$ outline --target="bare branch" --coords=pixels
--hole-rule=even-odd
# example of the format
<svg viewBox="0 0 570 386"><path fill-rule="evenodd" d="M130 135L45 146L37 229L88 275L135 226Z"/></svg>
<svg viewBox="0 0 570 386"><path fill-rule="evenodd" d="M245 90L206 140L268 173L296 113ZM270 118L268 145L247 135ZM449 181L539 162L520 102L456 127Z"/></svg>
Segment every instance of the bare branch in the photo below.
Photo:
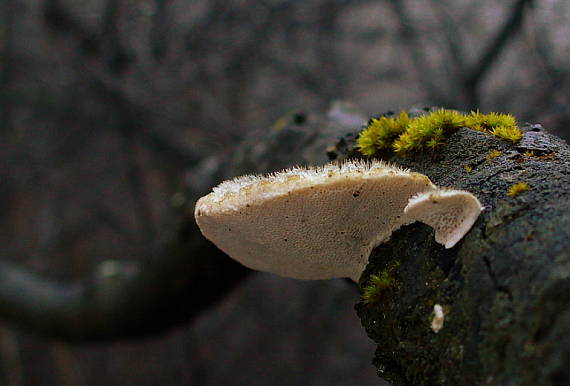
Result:
<svg viewBox="0 0 570 386"><path fill-rule="evenodd" d="M2 37L1 55L0 72L0 121L3 127L2 133L10 133L12 124L12 99L10 94L14 67L14 50L16 42L14 34L14 24L17 19L16 14L16 1L10 0L3 3L3 14L1 19L2 29L0 33Z"/></svg>
<svg viewBox="0 0 570 386"><path fill-rule="evenodd" d="M17 334L13 331L3 326L0 326L0 379L4 380L3 384L10 386L25 386L25 378L22 363L22 358L20 354L20 346Z"/></svg>
<svg viewBox="0 0 570 386"><path fill-rule="evenodd" d="M137 117L136 122L142 122L156 117L175 125L186 126L187 122L174 120L162 110L159 110L157 106L146 103L136 96L129 92L117 82L109 79L92 71L90 80L93 88L100 94L102 98L113 101L112 105L119 104L125 108L130 114ZM161 157L181 167L188 167L193 165L198 161L199 156L193 153L174 141L168 138L163 134L149 127L139 127L134 132L141 144L148 148Z"/></svg>
<svg viewBox="0 0 570 386"><path fill-rule="evenodd" d="M81 48L86 54L93 55L98 54L100 51L102 46L95 31L91 31L80 23L77 18L70 14L60 2L60 0L47 0L43 8L43 21L52 31L64 34L68 33L77 37L80 43Z"/></svg>
<svg viewBox="0 0 570 386"><path fill-rule="evenodd" d="M113 74L119 75L125 72L132 63L133 59L132 55L124 44L120 35L118 26L119 22L120 10L122 1L118 0L108 0L105 6L103 16L101 20L100 37L104 51L106 64Z"/></svg>
<svg viewBox="0 0 570 386"><path fill-rule="evenodd" d="M458 24L455 17L449 13L449 3L436 0L431 0L431 6L434 10L434 15L437 17L443 33L443 41L449 53L450 61L445 61L445 64L450 63L452 68L451 72L454 79L450 79L452 83L463 83L466 70L464 46L464 41Z"/></svg>
<svg viewBox="0 0 570 386"><path fill-rule="evenodd" d="M74 283L60 283L9 263L0 263L0 317L22 328L51 337L74 341L88 341L134 337L156 333L189 320L228 292L251 271L230 259L200 235L192 215L187 215L170 241L151 251L139 261L107 260L102 262L90 277ZM194 179L188 183L188 199L191 203L221 179L240 174L278 170L298 164L321 164L327 161L326 149L332 139L354 128L355 122L364 122L366 118L349 105L333 104L329 120L311 114L303 122L293 119L287 120L288 127L280 130L267 130L264 138L255 132L231 155L219 155L216 160L206 160L192 172Z"/></svg>
<svg viewBox="0 0 570 386"><path fill-rule="evenodd" d="M419 33L416 28L417 23L413 21L407 11L404 1L396 0L389 1L397 17L400 28L400 37L407 46L416 71L419 74L418 79L422 79L421 84L427 93L431 103L448 106L453 106L453 100L447 95L436 85L435 80L439 78L434 76L435 72L433 68L428 67L428 61L424 54L425 51L420 47L419 38Z"/></svg>
<svg viewBox="0 0 570 386"><path fill-rule="evenodd" d="M150 50L152 56L156 62L160 62L165 56L167 52L169 21L170 23L168 12L171 1L169 0L155 0L154 2L155 12L153 18L150 34Z"/></svg>
<svg viewBox="0 0 570 386"><path fill-rule="evenodd" d="M477 90L483 78L491 68L493 63L505 49L509 40L515 36L519 31L522 25L525 8L532 4L533 0L518 0L512 8L510 16L499 29L496 36L492 39L489 45L484 51L479 60L468 73L466 80L465 87L471 94L470 98L472 107L477 105L478 99Z"/></svg>
<svg viewBox="0 0 570 386"><path fill-rule="evenodd" d="M60 283L10 263L0 261L0 317L21 328L50 337L74 341L89 341L136 337L156 333L188 320L221 297L250 272L198 236L193 220L180 228L180 236L175 242L163 245L141 262L111 260L103 261L89 278L74 283Z"/></svg>

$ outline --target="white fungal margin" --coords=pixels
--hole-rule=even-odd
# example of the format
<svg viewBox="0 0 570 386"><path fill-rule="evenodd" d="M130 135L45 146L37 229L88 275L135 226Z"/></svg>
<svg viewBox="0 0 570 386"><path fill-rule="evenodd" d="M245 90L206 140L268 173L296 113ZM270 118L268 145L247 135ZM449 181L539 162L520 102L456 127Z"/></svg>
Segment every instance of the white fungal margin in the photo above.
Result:
<svg viewBox="0 0 570 386"><path fill-rule="evenodd" d="M241 176L225 181L213 188L212 201L217 202L230 198L234 195L252 190L249 194L261 194L267 197L278 195L286 191L293 185L297 188L301 188L333 180L345 177L353 177L370 178L388 174L406 175L411 174L409 170L381 161L372 161L355 159L338 163L332 162L325 165L313 167L298 166L267 174L252 174Z"/></svg>

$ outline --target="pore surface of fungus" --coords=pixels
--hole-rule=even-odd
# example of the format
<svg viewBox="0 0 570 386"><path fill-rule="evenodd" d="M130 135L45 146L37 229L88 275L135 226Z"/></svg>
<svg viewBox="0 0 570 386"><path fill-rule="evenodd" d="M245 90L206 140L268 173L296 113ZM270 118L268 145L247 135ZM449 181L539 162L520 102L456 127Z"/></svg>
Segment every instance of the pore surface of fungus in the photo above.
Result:
<svg viewBox="0 0 570 386"><path fill-rule="evenodd" d="M446 248L452 248L465 234L472 226L478 217L483 208L477 198L470 193L465 191L442 189L438 189L434 191L421 193L410 199L408 204L405 209L405 213L409 216L434 228L435 232L435 240L439 243L444 244Z"/></svg>
<svg viewBox="0 0 570 386"><path fill-rule="evenodd" d="M213 192L199 199L195 208L196 221L203 234L232 258L253 269L271 272L284 276L302 279L326 279L340 277L348 277L357 281L365 267L371 250L379 244L389 239L393 231L418 219L412 216L419 212L423 220L442 226L429 216L425 218L423 211L414 210L407 214L404 209L408 206L409 199L419 194L439 191L427 176L405 170L380 162L349 161L341 164L330 164L314 168L295 168L264 176L245 176L227 181L214 188ZM456 201L447 200L455 211ZM463 234L469 229L462 228Z"/></svg>

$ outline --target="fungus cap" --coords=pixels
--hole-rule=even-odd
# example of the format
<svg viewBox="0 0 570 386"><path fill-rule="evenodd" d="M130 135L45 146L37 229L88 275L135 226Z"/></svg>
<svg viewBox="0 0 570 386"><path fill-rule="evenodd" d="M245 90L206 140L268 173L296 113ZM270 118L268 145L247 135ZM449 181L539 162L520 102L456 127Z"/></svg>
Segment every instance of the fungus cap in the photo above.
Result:
<svg viewBox="0 0 570 386"><path fill-rule="evenodd" d="M231 257L249 268L299 279L327 279L346 276L357 282L366 265L370 252L376 246L389 239L394 230L417 220L405 212L409 199L419 194L437 191L437 187L424 175L412 172L381 162L348 161L341 164L331 163L321 167L310 168L299 167L264 176L245 176L226 181L214 188L213 192L199 199L195 208L196 221L203 235Z"/></svg>
<svg viewBox="0 0 570 386"><path fill-rule="evenodd" d="M483 208L477 198L469 192L458 190L442 189L438 189L434 191L421 193L410 199L404 211L409 216L415 220L422 222L435 229L435 241L446 246L446 248L452 248L469 230L475 222Z"/></svg>

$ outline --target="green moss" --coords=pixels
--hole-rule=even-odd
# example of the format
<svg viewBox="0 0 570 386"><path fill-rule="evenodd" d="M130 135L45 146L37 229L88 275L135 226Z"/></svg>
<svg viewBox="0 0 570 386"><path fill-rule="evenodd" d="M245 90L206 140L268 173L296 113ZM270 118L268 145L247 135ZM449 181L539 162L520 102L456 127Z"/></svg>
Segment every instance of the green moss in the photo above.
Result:
<svg viewBox="0 0 570 386"><path fill-rule="evenodd" d="M510 114L493 113L483 114L478 111L472 111L466 118L466 126L472 129L491 134L503 139L513 142L518 142L522 137L522 133L518 127L515 117Z"/></svg>
<svg viewBox="0 0 570 386"><path fill-rule="evenodd" d="M369 284L363 288L362 302L365 304L369 304L376 303L384 294L384 293L394 285L394 280L387 271L383 271L378 275L371 275L369 279Z"/></svg>
<svg viewBox="0 0 570 386"><path fill-rule="evenodd" d="M467 127L471 129L487 133L512 142L518 142L522 137L522 132L518 127L515 118L509 114L493 113L483 114L478 111L474 111L469 114L463 114L454 110L441 109L410 119L406 112L402 111L397 118L389 117L372 118L366 128L362 131L357 139L357 149L363 156L370 157L377 156L383 152L393 152L399 154L403 154L428 150L434 151L443 145L451 134L461 127Z"/></svg>
<svg viewBox="0 0 570 386"><path fill-rule="evenodd" d="M449 110L441 109L411 120L407 128L394 142L392 146L394 152L401 153L420 151L424 149L434 150L444 144L446 139L452 132L465 125L465 119L463 115L454 110Z"/></svg>
<svg viewBox="0 0 570 386"><path fill-rule="evenodd" d="M487 160L492 160L502 155L502 152L495 149L496 150L492 150L486 157Z"/></svg>
<svg viewBox="0 0 570 386"><path fill-rule="evenodd" d="M530 187L527 182L522 181L515 184L511 186L508 190L507 195L512 198L513 198L526 191L530 189Z"/></svg>
<svg viewBox="0 0 570 386"><path fill-rule="evenodd" d="M394 140L402 133L406 130L410 122L410 119L406 111L402 111L397 118L384 116L377 118L372 118L369 122L367 128L361 132L357 140L357 149L364 155L370 157L381 151L390 151Z"/></svg>
<svg viewBox="0 0 570 386"><path fill-rule="evenodd" d="M520 129L516 126L499 126L494 128L491 132L491 134L503 139L510 141L514 143L519 142L522 137L522 133Z"/></svg>
<svg viewBox="0 0 570 386"><path fill-rule="evenodd" d="M394 271L400 264L399 262L395 262L386 269L377 274L370 275L367 286L365 285L362 290L362 303L367 305L377 303L389 293L397 286L397 282L394 277Z"/></svg>

